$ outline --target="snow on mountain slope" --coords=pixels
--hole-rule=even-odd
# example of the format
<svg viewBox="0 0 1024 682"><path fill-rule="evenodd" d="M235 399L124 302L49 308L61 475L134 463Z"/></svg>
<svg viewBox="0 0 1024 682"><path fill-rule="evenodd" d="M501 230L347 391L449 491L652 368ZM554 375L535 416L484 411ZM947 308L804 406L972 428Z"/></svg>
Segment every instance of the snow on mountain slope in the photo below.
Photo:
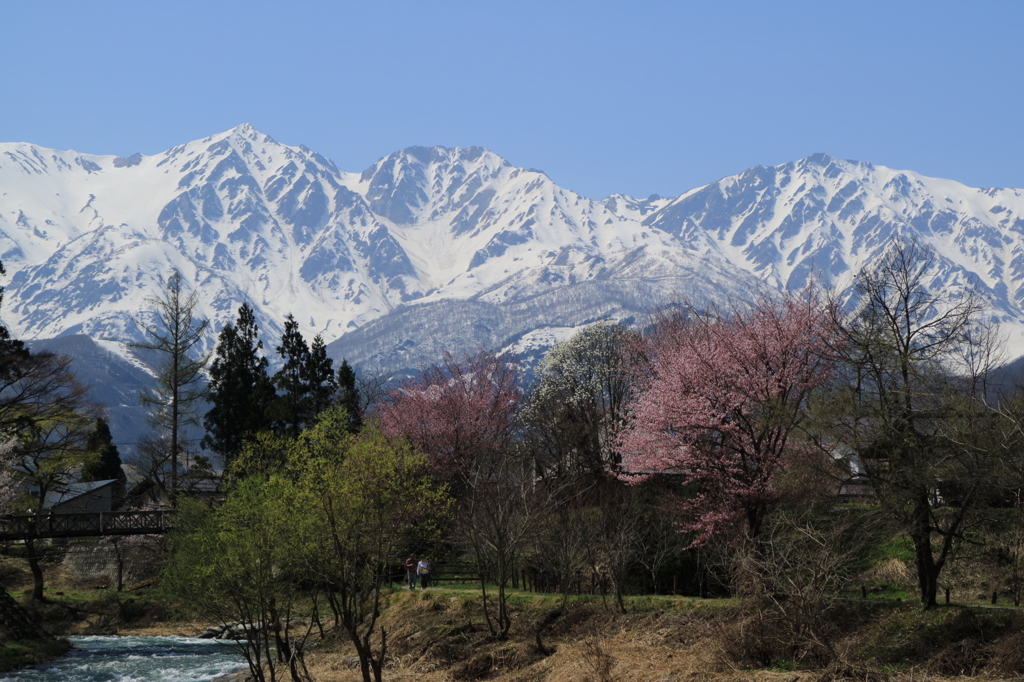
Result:
<svg viewBox="0 0 1024 682"><path fill-rule="evenodd" d="M617 259L642 246L671 246L670 239L573 192L558 187L543 173L516 168L492 153L478 147L450 149L415 147L390 155L366 171L352 189L364 195L375 213L389 221L391 233L409 256L416 272L415 284L409 283L410 290L421 294L423 301L470 297L500 286L512 274L555 266L591 271L594 259Z"/></svg>
<svg viewBox="0 0 1024 682"><path fill-rule="evenodd" d="M0 204L1 257L12 275L5 319L17 334L30 338L81 332L101 338L138 338L136 319L152 307L146 300L160 293L159 280L174 268L180 270L188 283L202 290L200 313L220 324L231 319L241 301L250 301L260 313L260 323L273 334L290 311L308 328L334 338L350 324L381 315L402 299L401 287L388 286L395 264L387 261L387 247L395 242L368 209L364 200L344 187L345 175L326 159L303 148L286 147L244 124L224 134L180 146L156 156L121 159L42 150L26 145L5 145L0 151L0 185L5 193Z"/></svg>
<svg viewBox="0 0 1024 682"><path fill-rule="evenodd" d="M273 346L286 315L293 312L307 338L320 332L336 355L385 367L412 366L435 355L441 347L473 350L474 344L511 346L551 337L603 317L639 320L650 310L681 297L710 301L743 298L761 282L798 288L813 277L842 289L898 235L931 244L942 258L934 286L977 285L991 298L996 317L1009 324L1017 352L1024 352L1024 201L1021 190L977 190L949 181L818 155L777 167L757 167L672 198L613 196L597 202L555 185L544 173L516 168L484 148L409 148L382 159L361 174L345 172L308 148L282 145L247 124L152 156L97 156L45 149L25 143L0 144L0 256L10 275L2 318L17 336L30 339L79 334L119 343L139 338L163 279L175 268L200 294L199 314L213 321L207 346L244 300L254 307L263 336Z"/></svg>
<svg viewBox="0 0 1024 682"><path fill-rule="evenodd" d="M643 224L669 233L706 256L720 258L757 275L777 287L799 288L812 279L842 290L848 287L857 272L877 259L896 238L915 239L934 248L940 264L930 286L936 288L973 286L990 300L993 318L1003 323L1009 332L1012 356L1024 352L1024 195L1020 189L974 189L955 182L817 154L802 160L775 167L756 167L685 194L643 217Z"/></svg>

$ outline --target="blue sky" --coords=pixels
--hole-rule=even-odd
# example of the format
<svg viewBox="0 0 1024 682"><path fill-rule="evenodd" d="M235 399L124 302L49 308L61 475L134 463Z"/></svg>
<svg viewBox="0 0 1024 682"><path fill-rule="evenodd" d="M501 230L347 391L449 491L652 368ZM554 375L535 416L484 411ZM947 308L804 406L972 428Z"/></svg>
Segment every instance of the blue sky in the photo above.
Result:
<svg viewBox="0 0 1024 682"><path fill-rule="evenodd" d="M595 199L614 192L670 196L758 164L781 164L819 151L981 186L1024 186L1024 2L1019 0L844 2L571 2L520 0L513 2L192 2L16 2L0 2L0 141L20 141L96 154L150 154L248 122L283 143L311 147L349 171L361 171L382 156L411 145L485 146L519 166L542 169L561 185Z"/></svg>

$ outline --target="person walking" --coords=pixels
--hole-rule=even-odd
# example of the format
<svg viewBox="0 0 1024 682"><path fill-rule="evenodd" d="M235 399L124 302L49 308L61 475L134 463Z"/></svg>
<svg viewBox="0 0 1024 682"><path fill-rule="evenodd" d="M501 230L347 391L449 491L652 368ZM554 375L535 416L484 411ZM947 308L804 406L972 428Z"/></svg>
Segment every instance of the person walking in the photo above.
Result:
<svg viewBox="0 0 1024 682"><path fill-rule="evenodd" d="M426 557L421 559L417 565L417 573L419 576L422 589L427 589L429 583L430 571L430 564Z"/></svg>
<svg viewBox="0 0 1024 682"><path fill-rule="evenodd" d="M407 574L407 580L409 589L414 590L416 585L417 563L414 556L410 556L405 561L405 567Z"/></svg>

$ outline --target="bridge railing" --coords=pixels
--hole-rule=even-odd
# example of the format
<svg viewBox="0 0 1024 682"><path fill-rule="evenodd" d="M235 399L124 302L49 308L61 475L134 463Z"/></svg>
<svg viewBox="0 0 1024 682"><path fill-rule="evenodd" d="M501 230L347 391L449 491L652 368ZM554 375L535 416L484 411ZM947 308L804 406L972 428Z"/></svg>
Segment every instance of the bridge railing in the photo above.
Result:
<svg viewBox="0 0 1024 682"><path fill-rule="evenodd" d="M64 514L30 514L0 516L0 541L21 540L33 538L52 538L115 535L158 534L166 532L171 527L172 512L167 510L154 511L97 512Z"/></svg>

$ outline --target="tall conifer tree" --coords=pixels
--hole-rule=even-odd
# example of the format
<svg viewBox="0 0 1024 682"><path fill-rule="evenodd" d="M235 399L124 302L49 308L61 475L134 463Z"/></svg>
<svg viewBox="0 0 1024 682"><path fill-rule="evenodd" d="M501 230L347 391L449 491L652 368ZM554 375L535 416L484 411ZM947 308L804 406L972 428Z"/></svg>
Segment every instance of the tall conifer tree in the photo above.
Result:
<svg viewBox="0 0 1024 682"><path fill-rule="evenodd" d="M308 388L307 425L312 424L318 415L333 404L337 390L337 383L335 377L332 360L327 355L326 348L322 336L318 334L314 339L310 349L304 371L306 384Z"/></svg>
<svg viewBox="0 0 1024 682"><path fill-rule="evenodd" d="M299 330L299 324L290 313L285 322L285 329L281 339L281 345L277 346L276 350L283 360L283 365L273 378L273 384L279 393L273 404L273 418L279 434L297 438L307 420L310 409L308 371L310 351Z"/></svg>
<svg viewBox="0 0 1024 682"><path fill-rule="evenodd" d="M354 371L343 357L337 376L338 396L337 403L345 409L348 415L348 431L354 434L362 429L362 420L359 389L356 384L356 376Z"/></svg>
<svg viewBox="0 0 1024 682"><path fill-rule="evenodd" d="M109 427L105 419L97 417L95 429L90 435L86 445L87 450L98 455L93 458L83 467L80 478L84 482L107 480L118 480L122 489L127 479L122 467L122 462L117 448L113 441Z"/></svg>
<svg viewBox="0 0 1024 682"><path fill-rule="evenodd" d="M259 338L253 310L246 302L238 310L237 325L227 324L220 333L216 356L210 370L210 400L214 406L206 413L204 423L207 433L203 440L203 446L221 455L227 465L240 452L247 436L268 428L267 408L274 397L274 390L267 372L268 360L262 355L263 343Z"/></svg>

